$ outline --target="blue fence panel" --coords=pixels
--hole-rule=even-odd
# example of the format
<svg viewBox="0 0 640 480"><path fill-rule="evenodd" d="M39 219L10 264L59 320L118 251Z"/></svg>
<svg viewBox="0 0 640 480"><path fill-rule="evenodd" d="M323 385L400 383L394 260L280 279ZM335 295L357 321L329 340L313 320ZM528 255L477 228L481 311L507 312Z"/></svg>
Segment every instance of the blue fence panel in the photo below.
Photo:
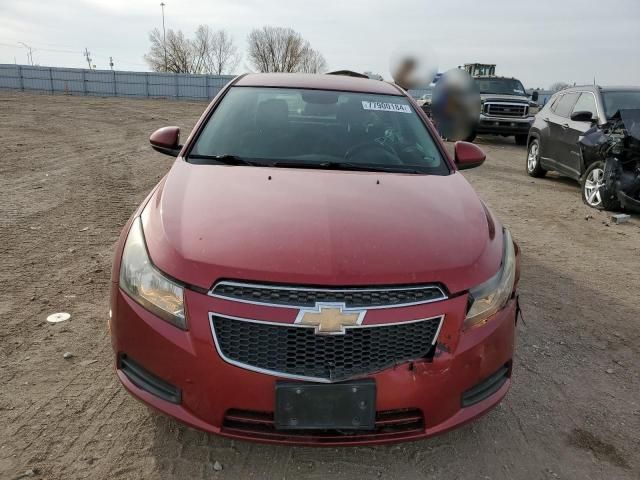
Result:
<svg viewBox="0 0 640 480"><path fill-rule="evenodd" d="M70 94L85 94L85 84L84 71L81 69L66 69L52 68L51 71L53 87L54 92L58 92Z"/></svg>
<svg viewBox="0 0 640 480"><path fill-rule="evenodd" d="M0 89L34 90L55 93L103 96L142 97L155 97L192 100L211 100L235 76L229 75L209 75L179 74L156 72L138 72L30 66L24 65L0 64ZM417 98L430 90L418 89L409 91L411 95Z"/></svg>
<svg viewBox="0 0 640 480"><path fill-rule="evenodd" d="M149 75L149 95L153 97L171 97L178 98L177 77L175 74L154 73Z"/></svg>
<svg viewBox="0 0 640 480"><path fill-rule="evenodd" d="M115 91L117 96L127 96L144 97L148 96L148 74L143 72L115 72L115 84L116 82Z"/></svg>
<svg viewBox="0 0 640 480"><path fill-rule="evenodd" d="M114 96L114 72L106 70L88 70L85 73L86 93L90 95L107 96Z"/></svg>
<svg viewBox="0 0 640 480"><path fill-rule="evenodd" d="M22 87L21 83L20 66L16 65L0 65L0 88L7 89L21 89Z"/></svg>
<svg viewBox="0 0 640 480"><path fill-rule="evenodd" d="M51 83L51 71L48 67L25 66L21 66L22 81L23 89L26 90L37 90L50 91L52 90Z"/></svg>

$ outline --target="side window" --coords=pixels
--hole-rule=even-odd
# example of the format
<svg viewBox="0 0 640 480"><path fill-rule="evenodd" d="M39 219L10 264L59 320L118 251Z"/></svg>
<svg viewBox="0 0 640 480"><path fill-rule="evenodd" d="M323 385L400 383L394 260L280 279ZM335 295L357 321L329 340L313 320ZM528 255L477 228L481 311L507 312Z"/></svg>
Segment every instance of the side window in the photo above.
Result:
<svg viewBox="0 0 640 480"><path fill-rule="evenodd" d="M559 101L563 96L562 94L558 94L558 95L552 98L549 104L550 106L550 110L554 112L559 102Z"/></svg>
<svg viewBox="0 0 640 480"><path fill-rule="evenodd" d="M580 95L580 96L574 106L572 112L576 112L585 111L591 112L594 117L598 116L597 115L597 110L594 96L591 93L585 92Z"/></svg>
<svg viewBox="0 0 640 480"><path fill-rule="evenodd" d="M572 108L580 94L578 93L566 93L554 106L554 111L557 115L568 118Z"/></svg>

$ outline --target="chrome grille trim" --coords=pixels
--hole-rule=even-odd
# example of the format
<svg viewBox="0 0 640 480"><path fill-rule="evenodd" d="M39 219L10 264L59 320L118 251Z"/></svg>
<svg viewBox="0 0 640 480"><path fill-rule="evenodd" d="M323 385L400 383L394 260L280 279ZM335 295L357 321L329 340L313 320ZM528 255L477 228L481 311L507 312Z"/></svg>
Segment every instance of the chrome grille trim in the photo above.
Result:
<svg viewBox="0 0 640 480"><path fill-rule="evenodd" d="M502 117L507 117L520 118L528 116L528 105L523 103L494 102L485 102L483 109L484 113L489 116ZM509 109L510 111L505 112L504 109Z"/></svg>
<svg viewBox="0 0 640 480"><path fill-rule="evenodd" d="M364 309L368 310L377 309L397 308L431 303L445 300L449 298L442 288L435 284L414 285L408 286L355 287L351 288L345 287L334 288L328 287L313 287L263 284L257 283L249 283L224 280L216 283L208 293L211 297L243 303L284 308L300 309L312 306L316 303L345 303L345 309ZM227 286L257 290L289 292L317 292L324 294L388 293L399 292L408 292L420 290L431 290L434 294L433 298L424 300L382 304L378 305L354 304L339 299L333 300L318 299L304 303L291 303L267 301L243 298L237 296L221 294L215 290L222 286Z"/></svg>
<svg viewBox="0 0 640 480"><path fill-rule="evenodd" d="M253 365L234 360L226 356L222 350L216 331L214 323L214 317L219 317L231 320L255 323L290 328L292 327L313 329L314 326L298 324L274 322L250 319L226 315L213 312L209 312L209 322L216 350L221 359L227 363L243 369L263 374L294 380L311 381L321 383L334 383L377 373L371 372L359 374L349 378L341 378L338 380L333 380L329 378L298 375L261 368ZM364 329L380 327L391 327L395 325L400 325L437 320L439 320L438 326L433 338L431 345L435 345L437 341L444 322L445 314L432 317L413 320L371 325L367 325L345 326L345 329Z"/></svg>

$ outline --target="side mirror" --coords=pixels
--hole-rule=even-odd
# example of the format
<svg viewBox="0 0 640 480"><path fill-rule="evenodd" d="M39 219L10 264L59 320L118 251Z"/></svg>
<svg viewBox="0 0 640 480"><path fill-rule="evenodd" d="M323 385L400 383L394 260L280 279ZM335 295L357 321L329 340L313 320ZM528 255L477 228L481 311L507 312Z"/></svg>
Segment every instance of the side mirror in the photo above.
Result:
<svg viewBox="0 0 640 480"><path fill-rule="evenodd" d="M539 92L537 91L533 91L531 97L532 101L537 102L539 98Z"/></svg>
<svg viewBox="0 0 640 480"><path fill-rule="evenodd" d="M592 122L597 121L597 119L593 117L593 116L592 112L586 111L577 111L572 113L570 117L572 121L581 122Z"/></svg>
<svg viewBox="0 0 640 480"><path fill-rule="evenodd" d="M477 167L483 164L486 158L486 156L480 148L472 143L461 141L456 142L454 147L455 161L456 165L459 170L463 170Z"/></svg>
<svg viewBox="0 0 640 480"><path fill-rule="evenodd" d="M153 132L149 139L151 145L153 149L159 152L173 157L177 157L182 149L182 145L180 145L180 128L176 126L166 126L168 127L163 127Z"/></svg>

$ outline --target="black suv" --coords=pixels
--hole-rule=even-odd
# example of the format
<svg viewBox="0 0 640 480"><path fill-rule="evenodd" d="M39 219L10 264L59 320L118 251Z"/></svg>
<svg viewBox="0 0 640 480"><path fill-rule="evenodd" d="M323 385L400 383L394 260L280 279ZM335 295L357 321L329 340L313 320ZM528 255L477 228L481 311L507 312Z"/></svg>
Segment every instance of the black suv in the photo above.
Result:
<svg viewBox="0 0 640 480"><path fill-rule="evenodd" d="M600 161L589 162L584 160L578 141L581 136L595 125L601 126L607 124L619 110L640 108L640 87L601 87L593 85L568 88L555 94L536 116L529 133L526 169L528 174L534 177L542 177L551 169L581 182L584 203L596 208L602 208L602 199L600 194L590 195L589 192L600 189L604 182L604 163Z"/></svg>

